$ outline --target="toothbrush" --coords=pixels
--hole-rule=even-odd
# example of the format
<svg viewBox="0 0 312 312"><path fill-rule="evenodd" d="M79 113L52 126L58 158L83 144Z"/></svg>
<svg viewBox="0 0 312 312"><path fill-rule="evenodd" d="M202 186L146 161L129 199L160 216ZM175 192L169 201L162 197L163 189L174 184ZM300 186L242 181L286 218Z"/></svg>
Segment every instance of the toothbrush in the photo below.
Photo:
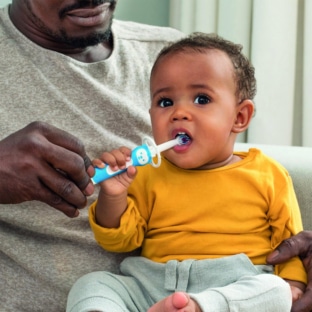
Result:
<svg viewBox="0 0 312 312"><path fill-rule="evenodd" d="M95 168L95 173L91 180L94 185L103 181L119 174L127 170L128 167L132 165L135 166L143 166L150 163L154 167L159 167L161 162L160 153L173 147L177 145L185 145L189 141L189 137L185 134L179 134L175 139L168 141L157 146L153 140L147 137L142 140L142 145L137 147L132 150L131 160L126 163L126 168L121 170L113 171L111 169L108 165L103 168ZM157 163L154 162L152 158L157 156Z"/></svg>

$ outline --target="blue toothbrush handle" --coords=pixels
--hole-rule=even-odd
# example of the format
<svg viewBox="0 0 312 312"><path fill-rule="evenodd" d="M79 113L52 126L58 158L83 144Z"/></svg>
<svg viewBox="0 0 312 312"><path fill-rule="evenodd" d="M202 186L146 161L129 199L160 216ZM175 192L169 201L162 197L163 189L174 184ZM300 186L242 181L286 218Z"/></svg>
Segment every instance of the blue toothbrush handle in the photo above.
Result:
<svg viewBox="0 0 312 312"><path fill-rule="evenodd" d="M144 145L139 146L132 150L131 156L131 160L125 164L127 169L131 165L136 166L144 166L144 165L152 163L153 157L149 148L146 144L142 144ZM119 174L127 170L128 169L116 170L118 171L112 171L110 167L108 166L103 167L105 168L95 168L95 173L91 180L92 180L93 184L96 184Z"/></svg>

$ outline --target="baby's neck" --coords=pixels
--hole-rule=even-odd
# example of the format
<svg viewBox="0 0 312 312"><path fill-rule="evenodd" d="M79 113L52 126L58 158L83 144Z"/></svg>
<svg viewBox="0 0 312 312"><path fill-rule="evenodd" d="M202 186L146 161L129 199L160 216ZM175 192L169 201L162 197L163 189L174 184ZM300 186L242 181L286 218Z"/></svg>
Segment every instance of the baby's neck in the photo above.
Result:
<svg viewBox="0 0 312 312"><path fill-rule="evenodd" d="M202 169L206 170L218 168L226 166L240 161L241 159L242 158L237 155L231 154L228 158L222 161L215 163L210 163L205 165L197 169Z"/></svg>

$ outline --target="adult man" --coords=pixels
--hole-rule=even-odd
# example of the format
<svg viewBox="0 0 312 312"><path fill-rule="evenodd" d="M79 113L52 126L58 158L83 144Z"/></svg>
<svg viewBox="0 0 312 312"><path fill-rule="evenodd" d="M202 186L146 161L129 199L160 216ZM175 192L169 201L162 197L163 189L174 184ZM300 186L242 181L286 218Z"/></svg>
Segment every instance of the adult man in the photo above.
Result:
<svg viewBox="0 0 312 312"><path fill-rule="evenodd" d="M65 310L68 291L78 277L90 271L117 268L116 256L105 253L97 245L89 228L86 209L80 211L80 217L73 220L45 204L28 200L36 199L47 203L70 216L76 216L79 208L86 206L86 195L92 194L94 189L84 168L84 160L89 164L85 150L91 158L98 156L101 150L121 145L133 145L141 144L142 135L150 134L150 124L148 112L149 100L149 71L156 55L167 42L180 38L183 34L173 29L147 26L129 22L111 21L117 0L13 0L12 5L0 11L0 143L0 223L0 277L0 311L60 311ZM67 132L67 134L49 125L50 124ZM80 141L68 134L73 133ZM46 123L31 123L38 120ZM93 174L91 166L88 173ZM80 142L86 143L85 149Z"/></svg>
<svg viewBox="0 0 312 312"><path fill-rule="evenodd" d="M13 0L12 5L0 11L0 141L0 204L0 250L0 311L64 311L68 290L79 276L93 270L117 270L116 256L105 253L95 242L89 229L86 210L81 210L80 217L73 220L44 204L28 201L36 199L46 203L71 216L77 216L77 209L86 205L86 196L94 192L84 168L84 162L92 175L86 151L91 158L98 156L100 151L121 145L140 144L142 136L151 132L148 113L149 97L148 89L150 66L161 47L167 42L181 37L181 33L168 29L115 21L110 25L117 0L44 0ZM49 123L31 123L36 120L41 120ZM48 124L64 129L67 133L53 127ZM86 143L85 149L80 142Z"/></svg>

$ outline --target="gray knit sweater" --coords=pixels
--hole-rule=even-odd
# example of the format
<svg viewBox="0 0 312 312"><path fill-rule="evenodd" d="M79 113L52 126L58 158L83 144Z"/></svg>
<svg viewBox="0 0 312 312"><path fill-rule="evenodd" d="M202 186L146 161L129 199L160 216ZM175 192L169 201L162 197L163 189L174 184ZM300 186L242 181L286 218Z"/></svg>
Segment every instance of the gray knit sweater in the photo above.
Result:
<svg viewBox="0 0 312 312"><path fill-rule="evenodd" d="M150 123L148 111L150 103L149 88L149 72L156 55L163 45L182 36L174 29L155 27L129 22L113 21L114 51L107 60L89 64L80 62L61 54L44 49L30 41L13 26L8 15L8 7L0 11L0 139L36 120L46 121L79 137L85 144L87 152L91 158L98 157L102 151L123 145L131 147L140 143L143 136L150 133ZM71 219L52 208L39 202L28 202L18 205L0 205L0 311L64 311L69 289L78 277L91 271L102 270L116 271L122 257L105 252L96 244L87 219L87 209L82 210L79 218ZM89 201L94 200L96 193Z"/></svg>

